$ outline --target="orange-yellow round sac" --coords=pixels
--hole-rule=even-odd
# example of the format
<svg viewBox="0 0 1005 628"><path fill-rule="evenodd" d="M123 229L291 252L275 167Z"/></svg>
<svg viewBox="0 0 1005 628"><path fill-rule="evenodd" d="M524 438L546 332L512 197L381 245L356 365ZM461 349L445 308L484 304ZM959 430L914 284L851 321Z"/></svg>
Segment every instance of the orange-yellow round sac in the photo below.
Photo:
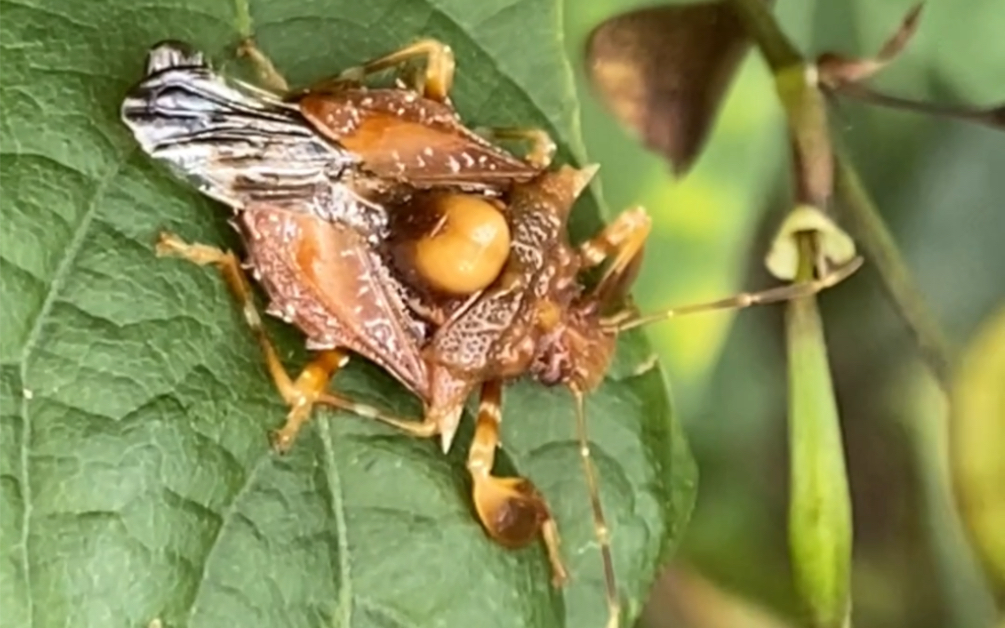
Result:
<svg viewBox="0 0 1005 628"><path fill-rule="evenodd" d="M456 295L468 295L487 287L498 277L508 257L510 245L510 232L504 216L493 204L478 196L461 194L444 194L434 201L440 218L432 230L414 244L413 262L416 270L434 289Z"/></svg>

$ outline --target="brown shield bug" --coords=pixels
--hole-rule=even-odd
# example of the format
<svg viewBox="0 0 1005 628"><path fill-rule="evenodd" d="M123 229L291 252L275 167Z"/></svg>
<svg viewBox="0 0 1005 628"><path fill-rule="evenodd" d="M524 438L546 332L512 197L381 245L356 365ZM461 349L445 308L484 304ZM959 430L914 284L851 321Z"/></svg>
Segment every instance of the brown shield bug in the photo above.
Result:
<svg viewBox="0 0 1005 628"><path fill-rule="evenodd" d="M479 382L430 376L428 359L420 350L430 336L430 325L404 304L408 291L393 275L384 241L390 232L385 204L393 200L407 204L396 212L403 216L412 207L425 217L438 216L439 226L406 252L407 243L393 246L403 264L412 264L442 297L437 304L442 312L451 312L494 279L510 254L509 228L498 201L490 205L488 188L502 188L502 179L477 193L440 191L403 188L401 180L389 182L360 166L358 155L316 132L300 115L298 109L265 92L216 74L198 53L177 42L163 42L149 51L146 77L130 91L122 106L122 116L148 154L166 163L203 192L237 210L234 221L249 253L243 266L234 254L203 244L189 244L171 234L163 234L156 250L163 255L176 255L202 265L216 264L243 305L244 314L262 346L271 375L290 410L285 427L274 434L275 448L286 450L315 403L325 403L395 422L377 411L326 392L330 378L352 351L385 368L433 408L441 408L450 415L422 425L422 434L444 433L444 447L449 447L467 395ZM273 300L268 310L306 332L308 347L320 353L295 379L286 373L262 326L243 267L249 267ZM540 524L555 533L549 516L528 532L533 536ZM494 455L493 448L480 450L474 460ZM552 555L557 570L565 577L556 551ZM457 272L461 263L472 267L472 272ZM494 535L503 541L514 535L508 532ZM487 528L498 530L506 522L500 521ZM537 494L529 484L523 491Z"/></svg>

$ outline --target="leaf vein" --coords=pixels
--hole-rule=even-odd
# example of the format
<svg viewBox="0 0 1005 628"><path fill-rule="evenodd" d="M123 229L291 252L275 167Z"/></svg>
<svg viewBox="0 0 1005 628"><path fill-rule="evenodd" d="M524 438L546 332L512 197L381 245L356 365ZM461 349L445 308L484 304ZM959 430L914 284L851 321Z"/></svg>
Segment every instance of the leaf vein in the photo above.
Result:
<svg viewBox="0 0 1005 628"><path fill-rule="evenodd" d="M372 613L380 615L402 628L418 628L419 624L403 615L398 611L382 603L367 597L362 596L357 599L361 607Z"/></svg>
<svg viewBox="0 0 1005 628"><path fill-rule="evenodd" d="M234 495L233 499L226 505L220 515L221 523L205 554L199 579L187 614L186 625L191 625L198 603L199 597L208 578L208 569L226 529L237 513L237 509L243 498L254 484L257 477L266 462L271 461L271 456L266 452L259 457L245 477L244 481Z"/></svg>
<svg viewBox="0 0 1005 628"><path fill-rule="evenodd" d="M63 254L35 320L22 348L19 369L20 382L25 389L31 389L28 379L28 364L31 356L38 344L46 318L54 305L72 268L99 207L99 203L109 184L118 174L129 160L127 154L99 182ZM29 472L29 464L32 430L29 408L30 400L27 396L22 396L20 405L22 422L19 454L20 460L23 507L21 521L21 543L23 570L27 599L26 603L29 628L34 625L34 597L32 590L29 543L31 520L33 506Z"/></svg>
<svg viewBox="0 0 1005 628"><path fill-rule="evenodd" d="M319 424L319 430L323 445L324 463L326 472L327 484L331 494L332 513L335 519L338 550L339 586L338 605L341 612L341 627L346 628L351 627L353 596L352 589L345 508L340 478L336 464L329 421L323 419Z"/></svg>
<svg viewBox="0 0 1005 628"><path fill-rule="evenodd" d="M253 34L253 24L250 11L249 0L234 0L235 16L235 27L241 37L251 37Z"/></svg>

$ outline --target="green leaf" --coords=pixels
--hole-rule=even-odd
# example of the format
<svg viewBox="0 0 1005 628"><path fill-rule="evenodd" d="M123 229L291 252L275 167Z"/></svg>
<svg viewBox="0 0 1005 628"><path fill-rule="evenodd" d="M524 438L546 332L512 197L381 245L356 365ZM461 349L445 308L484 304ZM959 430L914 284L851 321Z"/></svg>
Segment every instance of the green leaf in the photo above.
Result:
<svg viewBox="0 0 1005 628"><path fill-rule="evenodd" d="M138 627L160 618L166 628L240 626L468 626L489 627L600 626L605 620L601 568L574 436L571 399L565 392L522 381L506 390L502 464L531 477L549 499L558 520L572 582L563 593L552 589L543 548L508 551L489 541L474 518L464 466L470 414L450 456L440 454L436 442L415 440L361 418L322 410L285 459L270 454L265 431L280 424L286 411L266 374L257 348L217 273L152 254L157 232L168 228L191 240L237 247L225 209L206 199L142 154L118 118L118 103L141 72L146 48L165 37L187 40L221 62L240 37L250 32L292 82L302 84L428 35L453 45L459 66L454 102L472 124L544 126L560 141L559 159L580 161L577 105L561 43L559 14L554 0L304 0L299 2L166 0L76 3L54 0L2 3L2 207L0 259L2 424L2 564L3 626ZM612 527L616 568L630 617L636 616L660 565L679 537L693 501L695 471L682 435L672 417L662 374L643 335L623 339L615 369L587 405L605 509ZM357 359L334 380L338 390L413 416L420 405L386 374ZM288 368L294 373L306 358L297 332L270 320ZM574 229L585 234L599 225L599 202L589 196L576 208Z"/></svg>

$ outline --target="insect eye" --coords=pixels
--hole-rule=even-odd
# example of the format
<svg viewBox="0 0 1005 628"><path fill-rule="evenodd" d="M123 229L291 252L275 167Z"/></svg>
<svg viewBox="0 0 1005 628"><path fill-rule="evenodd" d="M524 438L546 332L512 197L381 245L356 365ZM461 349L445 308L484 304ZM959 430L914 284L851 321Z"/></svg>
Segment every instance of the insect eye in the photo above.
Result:
<svg viewBox="0 0 1005 628"><path fill-rule="evenodd" d="M428 199L421 210L431 215L424 228L409 245L410 261L415 272L433 288L453 295L468 295L485 288L497 278L508 258L511 240L509 227L501 210L485 198L475 195L450 193L437 195Z"/></svg>

